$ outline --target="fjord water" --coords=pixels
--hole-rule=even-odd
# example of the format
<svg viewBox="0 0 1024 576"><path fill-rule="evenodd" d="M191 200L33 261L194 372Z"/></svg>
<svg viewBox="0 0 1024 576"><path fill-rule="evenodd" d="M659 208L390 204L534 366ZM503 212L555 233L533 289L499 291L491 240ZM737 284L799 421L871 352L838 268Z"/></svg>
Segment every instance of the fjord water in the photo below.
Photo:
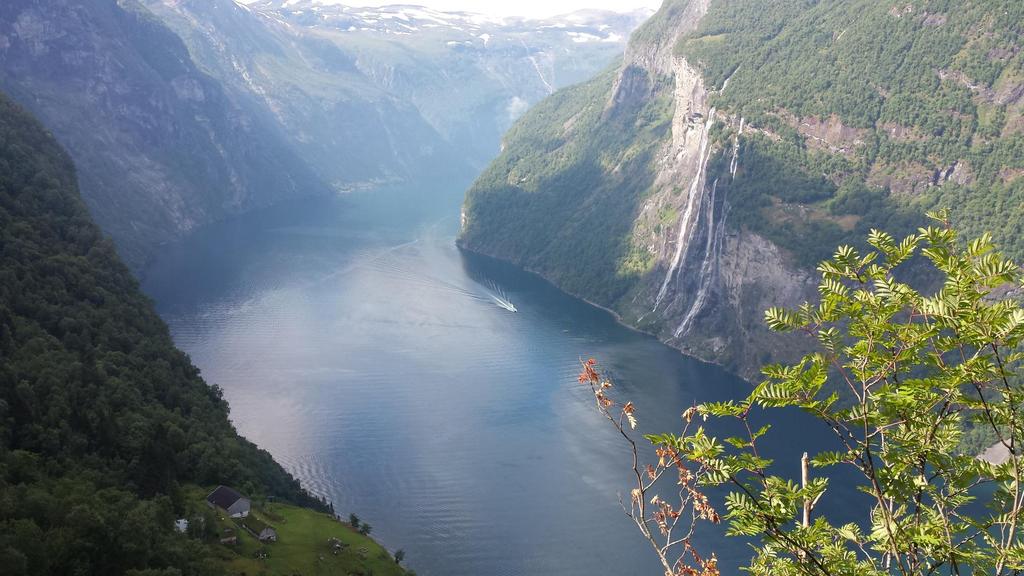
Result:
<svg viewBox="0 0 1024 576"><path fill-rule="evenodd" d="M620 510L618 495L629 491L627 448L595 411L591 394L576 381L580 358L596 356L617 380L619 396L635 401L644 431L677 431L680 413L694 402L742 396L750 386L718 369L687 358L651 338L619 326L609 314L565 295L537 277L493 260L461 253L454 245L462 186L399 189L301 201L264 210L202 230L183 243L168 247L145 274L144 288L154 298L175 339L212 383L222 387L238 431L267 450L316 494L328 497L342 517L353 511L373 526L373 535L391 549L404 548L409 563L420 575L613 575L661 573L650 551ZM805 418L786 418L776 424L774 451L796 469L800 451L827 446L827 435L812 433ZM728 574L749 548L709 530L701 539L703 550L715 550ZM497 305L490 296L502 290L519 310L516 314Z"/></svg>

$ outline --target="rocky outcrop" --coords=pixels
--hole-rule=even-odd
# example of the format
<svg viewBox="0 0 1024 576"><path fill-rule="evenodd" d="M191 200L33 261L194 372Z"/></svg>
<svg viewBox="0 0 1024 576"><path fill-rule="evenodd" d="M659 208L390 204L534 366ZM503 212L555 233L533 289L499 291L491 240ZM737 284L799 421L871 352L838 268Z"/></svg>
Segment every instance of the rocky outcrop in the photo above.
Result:
<svg viewBox="0 0 1024 576"><path fill-rule="evenodd" d="M884 135L892 141L902 143L919 141L925 138L915 127L906 126L893 122L881 123L879 127Z"/></svg>
<svg viewBox="0 0 1024 576"><path fill-rule="evenodd" d="M625 68L623 75L632 74L631 67L642 67L650 75L667 75L671 78L673 105L672 133L656 163L655 191L644 203L633 231L633 243L651 252L655 263L628 304L619 305L626 320L656 334L664 341L702 359L726 365L753 379L764 358L786 358L803 347L795 338L778 338L763 327L763 312L771 306L794 306L814 296L815 279L790 262L781 250L760 236L744 231L727 231L726 224L729 211L728 188L734 178L741 177L738 140L745 126L744 120L721 115L709 105L710 92L700 71L685 59L674 55L667 69L663 58L644 52ZM704 2L691 3L677 25L673 38L693 29L708 7ZM715 123L725 120L733 139L714 143L711 133ZM709 173L709 164L714 155L728 156L728 171ZM836 127L823 125L819 128L825 138L855 137ZM621 81L616 94L621 94L628 83ZM664 214L673 214L678 217L665 222Z"/></svg>
<svg viewBox="0 0 1024 576"><path fill-rule="evenodd" d="M850 155L857 149L864 146L871 131L846 126L836 114L824 119L812 116L790 120L799 134L801 134L810 148L820 149L839 154Z"/></svg>

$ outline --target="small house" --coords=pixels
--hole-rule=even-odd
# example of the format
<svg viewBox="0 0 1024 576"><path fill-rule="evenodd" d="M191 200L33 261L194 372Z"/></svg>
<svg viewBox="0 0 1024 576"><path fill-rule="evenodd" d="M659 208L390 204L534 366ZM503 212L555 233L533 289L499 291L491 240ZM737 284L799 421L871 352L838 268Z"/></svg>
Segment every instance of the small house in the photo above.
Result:
<svg viewBox="0 0 1024 576"><path fill-rule="evenodd" d="M182 518L175 521L175 528L177 532L181 533L185 533L188 531L189 523L187 519Z"/></svg>
<svg viewBox="0 0 1024 576"><path fill-rule="evenodd" d="M218 508L223 510L232 518L247 518L251 509L251 501L240 494L231 488L224 486L220 486L207 496L207 503L213 508Z"/></svg>
<svg viewBox="0 0 1024 576"><path fill-rule="evenodd" d="M276 542L278 538L277 531L271 527L267 527L261 530L257 536L260 542Z"/></svg>

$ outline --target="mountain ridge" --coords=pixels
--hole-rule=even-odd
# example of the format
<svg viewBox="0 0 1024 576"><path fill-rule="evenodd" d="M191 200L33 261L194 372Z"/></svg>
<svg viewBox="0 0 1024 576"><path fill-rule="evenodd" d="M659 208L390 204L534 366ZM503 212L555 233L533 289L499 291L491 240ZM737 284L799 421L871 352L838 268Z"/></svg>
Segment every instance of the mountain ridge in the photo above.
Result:
<svg viewBox="0 0 1024 576"><path fill-rule="evenodd" d="M160 248L209 223L300 196L345 192L418 179L457 180L486 163L497 153L501 132L529 106L552 89L590 76L623 49L625 35L639 22L635 14L599 24L604 13L582 19L599 42L576 42L567 32L534 31L541 40L534 42L528 25L511 36L495 31L491 42L485 32L456 39L436 31L421 36L349 32L328 26L310 25L294 12L272 12L269 4L246 6L230 0L44 0L12 0L0 8L0 88L27 107L53 131L79 164L82 193L95 219L115 241L122 255L137 274Z"/></svg>
<svg viewBox="0 0 1024 576"><path fill-rule="evenodd" d="M260 0L248 5L251 9L299 29L304 34L329 42L351 55L356 67L379 87L413 104L428 122L451 145L469 158L474 170L482 169L497 152L501 136L528 106L561 87L585 81L621 55L627 35L641 23L647 12L582 11L545 19L503 18L463 12L445 12L408 4L377 7L322 6L312 1Z"/></svg>
<svg viewBox="0 0 1024 576"><path fill-rule="evenodd" d="M115 238L124 257L137 268L156 247L214 219L254 206L261 206L320 186L315 176L277 139L275 128L253 115L192 64L182 42L132 0L86 3L70 1L36 3L15 0L0 7L0 54L0 87L40 117L77 159L86 203L103 228Z"/></svg>
<svg viewBox="0 0 1024 576"><path fill-rule="evenodd" d="M992 19L1004 6L972 1L955 14L947 1L852 5L832 1L737 4L712 0L667 0L659 12L633 34L623 64L590 86L568 89L537 106L508 133L504 152L467 193L460 245L506 259L542 274L562 288L615 311L625 323L651 333L689 354L725 365L751 380L765 361L792 359L804 346L796 336L780 338L763 328L762 313L772 305L792 306L815 297L814 265L841 243L862 241L871 226L898 234L916 228L929 208L952 204L957 223L972 227L993 215L977 203L988 194L1001 196L1005 206L1022 195L1020 183L1007 186L991 176L997 157L1005 168L1021 164L1019 134L989 128L993 105L1005 119L1017 117L1020 53L1012 40L1022 18ZM885 180L878 176L888 159L911 156L932 167L925 185L908 195L898 184L906 169ZM892 56L893 46L916 45L922 59L944 72L923 78L916 67ZM842 95L863 91L871 78L886 94L875 109ZM1021 224L1015 208L1000 232L1010 253L1023 249L1011 232ZM992 85L961 81L964 65L985 71ZM855 118L877 118L877 127L862 129ZM978 164L986 164L987 179L972 178ZM902 114L913 120L894 127L886 122ZM842 91L829 87L833 75L845 83ZM969 208L952 200L958 195L975 204ZM847 61L857 74L836 72ZM946 102L959 103L950 114ZM879 46L867 55L864 46Z"/></svg>

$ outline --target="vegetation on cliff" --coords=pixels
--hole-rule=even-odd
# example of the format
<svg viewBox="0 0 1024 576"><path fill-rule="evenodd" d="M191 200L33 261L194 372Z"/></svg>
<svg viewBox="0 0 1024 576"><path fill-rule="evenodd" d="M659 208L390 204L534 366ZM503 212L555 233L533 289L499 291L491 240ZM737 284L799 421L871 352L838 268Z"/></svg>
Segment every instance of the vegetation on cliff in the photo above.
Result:
<svg viewBox="0 0 1024 576"><path fill-rule="evenodd" d="M19 107L0 94L0 564L5 574L220 574L205 544L174 532L174 521L187 507L182 488L186 483L231 484L254 496L267 495L321 509L325 505L311 497L266 453L239 436L228 420L228 408L218 389L205 383L187 357L175 348L166 328L109 242L90 219L78 194L74 166L52 136Z"/></svg>
<svg viewBox="0 0 1024 576"><path fill-rule="evenodd" d="M0 89L33 113L56 137L77 164L81 194L98 224L116 241L120 255L137 270L160 244L177 239L201 225L238 212L302 194L328 192L328 188L293 151L268 116L229 92L194 63L181 39L135 0L46 1L11 0L0 3Z"/></svg>
<svg viewBox="0 0 1024 576"><path fill-rule="evenodd" d="M467 193L461 244L535 270L567 290L615 310L627 320L703 358L726 362L750 376L756 368L736 359L786 353L792 341L769 336L756 321L767 293L784 291L789 298L813 288L808 272L840 243L864 247L863 239L873 227L901 235L920 227L926 211L949 207L953 223L970 235L989 229L1010 257L1024 257L1024 50L1018 45L1024 18L1019 3L1008 1L771 1L733 2L709 0L706 5L684 0L671 0L633 36L624 64L606 76L557 94L526 115L507 135L503 153ZM710 141L706 163L691 142L706 132ZM756 235L758 261L741 249Z"/></svg>
<svg viewBox="0 0 1024 576"><path fill-rule="evenodd" d="M505 151L478 179L468 194L464 211L466 218L460 241L465 246L533 268L556 280L561 288L609 306L624 294L641 266L629 259L629 239L637 201L652 187L655 174L651 167L663 139L670 131L672 116L670 93L664 90L656 98L628 103L613 114L605 107L616 74L610 71L585 84L558 92L531 110L507 135ZM599 233L594 233L594 214L602 214Z"/></svg>
<svg viewBox="0 0 1024 576"><path fill-rule="evenodd" d="M1018 45L1024 23L1024 6L1011 0L959 2L932 0L911 3L870 1L712 2L697 28L679 40L675 51L702 69L708 86L728 88L714 95L712 103L729 115L745 118L753 133L741 155L744 170L755 169L755 192L744 190L732 203L737 225L750 225L794 251L809 266L826 256L786 232L792 222L778 217L778 205L817 207L821 213L810 219L813 229L800 231L847 242L863 237L870 225L889 230L908 230L905 216L891 221L891 210L919 212L936 205L952 208L954 221L970 234L990 229L1012 257L1024 256L1022 238L1024 179L1017 177L1024 168L1024 58ZM761 187L756 181L775 173L794 173L796 167L806 180ZM762 170L753 165L766 159L785 165ZM868 222L854 230L850 222Z"/></svg>

